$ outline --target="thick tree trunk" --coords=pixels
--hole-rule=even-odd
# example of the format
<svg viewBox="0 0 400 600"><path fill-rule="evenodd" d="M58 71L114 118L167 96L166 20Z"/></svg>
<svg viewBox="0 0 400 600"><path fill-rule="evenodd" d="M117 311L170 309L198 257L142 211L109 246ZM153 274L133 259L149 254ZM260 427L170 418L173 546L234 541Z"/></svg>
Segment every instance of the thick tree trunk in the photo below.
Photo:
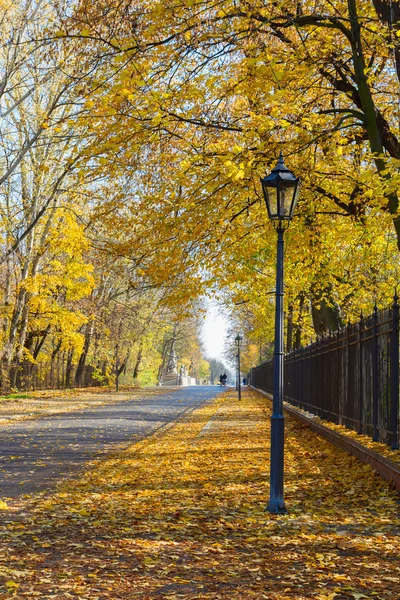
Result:
<svg viewBox="0 0 400 600"><path fill-rule="evenodd" d="M15 351L17 341L18 331L22 314L25 306L26 296L26 291L21 286L16 298L13 314L11 318L8 337L3 350L2 361L8 366L11 364Z"/></svg>
<svg viewBox="0 0 400 600"><path fill-rule="evenodd" d="M15 350L14 357L15 362L20 363L23 356L23 352L25 345L27 333L29 318L29 303L32 297L31 293L26 293L25 298L24 305L22 311L18 329L18 338Z"/></svg>
<svg viewBox="0 0 400 600"><path fill-rule="evenodd" d="M138 354L137 355L133 373L133 379L135 380L138 378L140 366L141 365L143 349L143 342L141 342L139 346Z"/></svg>
<svg viewBox="0 0 400 600"><path fill-rule="evenodd" d="M293 321L293 306L292 304L288 306L287 328L287 335L286 352L288 353L292 351L293 347L293 328L294 330Z"/></svg>
<svg viewBox="0 0 400 600"><path fill-rule="evenodd" d="M323 300L314 299L312 302L312 317L315 333L318 335L322 335L327 333L330 331L337 331L343 324L339 308L333 301L331 306L327 304L326 300L322 299Z"/></svg>
<svg viewBox="0 0 400 600"><path fill-rule="evenodd" d="M74 351L73 349L68 351L66 364L65 381L65 387L68 388L72 387L72 363Z"/></svg>
<svg viewBox="0 0 400 600"><path fill-rule="evenodd" d="M130 356L130 350L127 350L125 356L120 365L118 365L117 374L119 377L122 373L126 372L127 363L128 363Z"/></svg>
<svg viewBox="0 0 400 600"><path fill-rule="evenodd" d="M94 320L91 320L87 325L85 333L84 345L79 359L75 376L75 385L79 387L81 385L81 381L85 367L88 354L90 346L94 331Z"/></svg>
<svg viewBox="0 0 400 600"><path fill-rule="evenodd" d="M395 0L373 0L373 3L378 16L382 23L389 28L390 39L388 39L388 43L393 48L394 58L398 80L400 81L400 48L399 39L396 34L399 30L400 26L400 2Z"/></svg>
<svg viewBox="0 0 400 600"><path fill-rule="evenodd" d="M6 273L4 288L4 308L5 310L3 315L2 324L3 336L5 340L7 333L9 324L9 320L8 309L10 305L11 289L11 269L10 258L8 255L6 262L6 267L5 265Z"/></svg>
<svg viewBox="0 0 400 600"><path fill-rule="evenodd" d="M377 112L367 78L367 72L363 50L361 35L361 28L357 12L356 0L348 0L348 7L351 26L352 42L352 54L355 78L356 82L362 110L364 115L364 122L368 137L371 151L374 156L374 160L378 173L383 180L390 180L391 176L384 159L384 149L382 141L382 137L377 118ZM397 193L393 192L387 196L388 202L388 209L393 218L393 222L397 237L397 245L400 251L400 216L398 215L399 201Z"/></svg>

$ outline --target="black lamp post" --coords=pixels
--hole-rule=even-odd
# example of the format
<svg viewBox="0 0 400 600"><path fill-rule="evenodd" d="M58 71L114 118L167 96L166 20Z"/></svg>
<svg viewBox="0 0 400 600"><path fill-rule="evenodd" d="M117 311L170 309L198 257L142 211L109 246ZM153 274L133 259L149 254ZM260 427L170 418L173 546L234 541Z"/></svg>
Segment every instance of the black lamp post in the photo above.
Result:
<svg viewBox="0 0 400 600"><path fill-rule="evenodd" d="M286 513L284 498L284 426L283 403L283 312L284 246L283 235L285 230L290 224L298 198L300 187L300 181L284 164L283 156L281 151L277 165L270 174L261 179L262 187L269 216L277 232L277 247L275 325L274 358L273 407L273 413L271 419L271 450L270 473L270 497L267 509L270 513L281 514Z"/></svg>
<svg viewBox="0 0 400 600"><path fill-rule="evenodd" d="M237 347L237 357L238 363L237 370L237 374L238 388L237 386L238 392L238 400L241 401L241 391L240 370L240 350L242 342L242 337L238 334L235 339L235 340Z"/></svg>
<svg viewBox="0 0 400 600"><path fill-rule="evenodd" d="M235 388L237 392L238 390L239 385L238 372L238 363L239 357L238 352L235 357L236 359L236 384Z"/></svg>

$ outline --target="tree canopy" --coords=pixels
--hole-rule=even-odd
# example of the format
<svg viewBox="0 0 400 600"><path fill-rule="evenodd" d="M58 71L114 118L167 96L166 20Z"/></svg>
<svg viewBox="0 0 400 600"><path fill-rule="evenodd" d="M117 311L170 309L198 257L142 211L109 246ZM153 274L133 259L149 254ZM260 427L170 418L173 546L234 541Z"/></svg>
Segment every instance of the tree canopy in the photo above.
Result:
<svg viewBox="0 0 400 600"><path fill-rule="evenodd" d="M263 205L259 177L273 168L281 150L290 169L302 178L301 201L286 237L286 308L289 349L371 311L374 304L388 305L399 281L398 260L400 229L398 189L400 152L399 101L400 63L398 5L358 0L339 2L278 1L268 5L260 0L181 0L76 2L49 0L33 3L27 1L4 5L3 34L1 98L2 134L0 139L3 303L2 362L33 360L62 351L83 364L94 360L101 371L114 368L117 344L121 364L140 364L146 347L154 374L163 360L163 345L151 359L155 342L201 311L199 303L206 294L216 297L230 310L235 327L245 332L248 343L248 362L267 354L272 335L275 246L275 235Z"/></svg>

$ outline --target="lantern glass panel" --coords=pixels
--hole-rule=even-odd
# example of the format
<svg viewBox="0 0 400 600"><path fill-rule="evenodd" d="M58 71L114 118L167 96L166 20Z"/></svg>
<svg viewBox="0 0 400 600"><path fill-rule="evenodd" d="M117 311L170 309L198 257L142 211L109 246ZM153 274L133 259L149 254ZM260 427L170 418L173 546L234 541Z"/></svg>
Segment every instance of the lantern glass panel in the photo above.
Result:
<svg viewBox="0 0 400 600"><path fill-rule="evenodd" d="M295 209L298 201L300 189L300 185L301 185L300 179L298 179L293 197L292 205L291 210L291 215L293 215Z"/></svg>
<svg viewBox="0 0 400 600"><path fill-rule="evenodd" d="M279 214L280 218L286 219L291 218L291 212L293 196L294 191L294 187L292 183L281 182L280 187L280 195L279 193L280 200L280 207Z"/></svg>
<svg viewBox="0 0 400 600"><path fill-rule="evenodd" d="M277 217L279 213L278 206L278 188L276 187L265 187L265 192L268 198L267 207L270 213L270 218L272 218Z"/></svg>

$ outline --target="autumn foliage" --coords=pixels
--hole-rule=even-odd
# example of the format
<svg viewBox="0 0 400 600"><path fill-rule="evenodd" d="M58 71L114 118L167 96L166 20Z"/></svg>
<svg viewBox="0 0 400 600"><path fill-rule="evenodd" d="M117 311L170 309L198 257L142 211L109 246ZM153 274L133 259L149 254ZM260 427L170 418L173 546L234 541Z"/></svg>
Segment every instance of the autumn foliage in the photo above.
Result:
<svg viewBox="0 0 400 600"><path fill-rule="evenodd" d="M399 526L397 494L367 466L329 444L291 418L287 418L286 501L289 511L285 516L272 516L264 510L268 500L269 403L255 392L246 391L240 405L234 392L227 392L153 436L92 465L79 481L64 482L55 495L28 504L30 510L16 520L3 519L2 542L5 551L1 556L1 597L98 598L159 598L214 599L223 598L283 600L374 599L391 600L397 596L399 577Z"/></svg>
<svg viewBox="0 0 400 600"><path fill-rule="evenodd" d="M380 1L354 0L332 3L209 0L100 2L44 0L37 4L26 0L17 3L3 2L0 32L8 42L0 52L2 117L0 148L1 257L1 364L60 361L94 367L101 382L111 382L116 369L137 373L142 383L155 382L175 325L201 311L200 299L209 294L224 304L250 343L244 362L249 367L257 354L266 359L272 337L275 239L262 202L259 177L272 168L281 149L290 168L303 179L301 201L286 238L286 312L291 344L297 346L372 311L373 304L388 305L399 282L398 257L400 222L398 215L399 159L398 104L400 61L397 8ZM200 368L201 354L197 339L196 370ZM182 357L190 364L191 351Z"/></svg>

